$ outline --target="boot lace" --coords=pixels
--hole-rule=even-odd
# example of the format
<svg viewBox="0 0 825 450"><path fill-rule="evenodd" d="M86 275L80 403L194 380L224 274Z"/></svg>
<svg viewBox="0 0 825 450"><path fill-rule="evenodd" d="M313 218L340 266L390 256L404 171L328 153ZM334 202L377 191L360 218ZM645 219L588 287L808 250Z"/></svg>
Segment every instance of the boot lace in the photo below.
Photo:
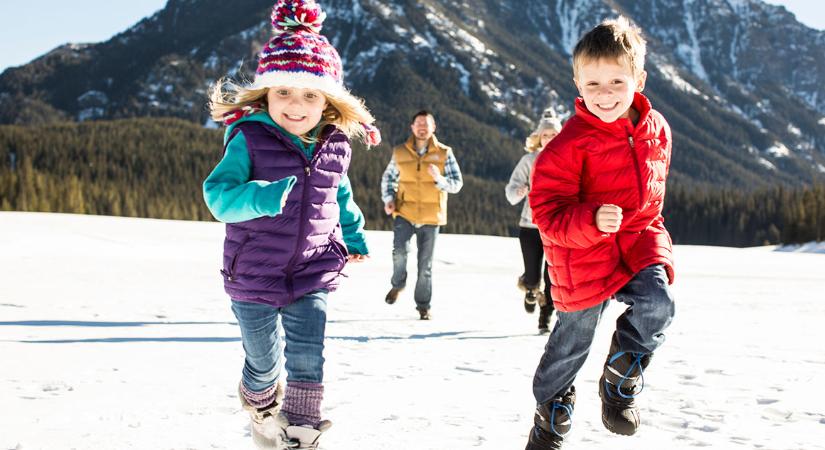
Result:
<svg viewBox="0 0 825 450"><path fill-rule="evenodd" d="M616 375L620 377L618 382L615 386L617 395L625 399L633 399L643 391L644 387L644 369L642 363L642 358L646 355L643 353L629 353L632 359L627 371L622 375L612 367L612 364L627 352L618 352L609 359L608 365L608 369ZM630 393L626 394L621 390L626 381L634 381L639 378L639 385L634 384L630 386ZM605 378L605 390L609 396L613 396L611 389L608 389L610 384ZM638 366L639 376L630 376L636 367Z"/></svg>
<svg viewBox="0 0 825 450"><path fill-rule="evenodd" d="M569 433L572 428L572 416L573 410L571 406L565 403L562 403L558 401L554 401L550 413L551 419L550 421L551 431L558 436L564 437ZM556 428L556 410L564 410L567 414L569 426L568 431L564 433L559 432Z"/></svg>

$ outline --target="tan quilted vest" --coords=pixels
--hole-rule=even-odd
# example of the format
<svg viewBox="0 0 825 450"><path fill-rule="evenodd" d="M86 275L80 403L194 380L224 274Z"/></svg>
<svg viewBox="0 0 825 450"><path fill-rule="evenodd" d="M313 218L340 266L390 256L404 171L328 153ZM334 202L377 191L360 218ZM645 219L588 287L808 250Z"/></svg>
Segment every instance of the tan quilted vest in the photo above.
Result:
<svg viewBox="0 0 825 450"><path fill-rule="evenodd" d="M396 209L392 217L400 216L414 224L429 225L445 225L447 221L447 193L438 189L435 184L427 169L430 164L436 165L443 176L447 154L450 148L438 142L434 135L429 141L427 152L420 156L414 148L414 138L410 137L405 144L395 147L393 151L393 157L400 173L398 191L396 195Z"/></svg>

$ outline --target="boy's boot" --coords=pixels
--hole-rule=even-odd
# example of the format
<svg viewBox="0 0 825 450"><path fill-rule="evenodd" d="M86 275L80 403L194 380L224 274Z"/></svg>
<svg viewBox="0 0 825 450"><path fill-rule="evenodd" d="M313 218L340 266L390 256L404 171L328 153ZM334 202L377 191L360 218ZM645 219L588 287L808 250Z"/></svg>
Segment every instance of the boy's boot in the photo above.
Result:
<svg viewBox="0 0 825 450"><path fill-rule="evenodd" d="M572 385L569 390L564 394L538 406L534 416L534 426L529 435L528 443L525 450L560 450L565 435L570 431L572 423L572 416L575 400L575 389Z"/></svg>
<svg viewBox="0 0 825 450"><path fill-rule="evenodd" d="M244 390L241 383L238 394L243 408L250 414L251 421L250 426L253 441L257 448L264 450L283 450L287 449L286 435L286 430L289 424L284 414L280 412L282 407L284 395L283 385L277 384L275 388L274 399L268 406L261 408L257 408L249 403L243 392Z"/></svg>
<svg viewBox="0 0 825 450"><path fill-rule="evenodd" d="M539 314L538 327L540 334L546 334L550 332L549 326L552 313L554 309L553 305L545 303L545 304L540 306Z"/></svg>
<svg viewBox="0 0 825 450"><path fill-rule="evenodd" d="M609 431L623 435L634 435L640 424L640 416L635 400L635 396L641 393L644 384L643 371L649 365L651 354L622 352L618 351L618 345L614 336L599 384L599 392L602 402L602 422Z"/></svg>
<svg viewBox="0 0 825 450"><path fill-rule="evenodd" d="M320 436L332 426L331 422L327 420L323 420L318 424L317 428L313 428L309 425L291 425L286 428L286 434L289 441L290 448L301 449L318 449L319 441Z"/></svg>

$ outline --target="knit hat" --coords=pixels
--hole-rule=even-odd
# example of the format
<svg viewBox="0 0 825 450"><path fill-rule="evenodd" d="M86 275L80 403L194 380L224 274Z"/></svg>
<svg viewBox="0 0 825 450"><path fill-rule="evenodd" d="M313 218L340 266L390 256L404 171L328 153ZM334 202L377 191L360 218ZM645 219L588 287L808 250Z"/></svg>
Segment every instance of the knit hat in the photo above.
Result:
<svg viewBox="0 0 825 450"><path fill-rule="evenodd" d="M316 89L334 95L342 95L348 93L343 85L342 63L338 53L325 37L319 34L326 15L314 0L279 0L274 6L272 14L272 23L275 34L264 47L259 56L259 62L254 81L249 88L260 89L281 86Z"/></svg>
<svg viewBox="0 0 825 450"><path fill-rule="evenodd" d="M562 122L557 116L554 110L550 107L543 111L542 116L533 134L541 134L541 132L547 129L553 129L558 132L562 129Z"/></svg>
<svg viewBox="0 0 825 450"><path fill-rule="evenodd" d="M542 132L548 129L552 129L559 133L562 128L562 121L556 116L555 111L551 108L547 108L543 113L541 118L535 129L525 140L525 151L532 152L539 150Z"/></svg>

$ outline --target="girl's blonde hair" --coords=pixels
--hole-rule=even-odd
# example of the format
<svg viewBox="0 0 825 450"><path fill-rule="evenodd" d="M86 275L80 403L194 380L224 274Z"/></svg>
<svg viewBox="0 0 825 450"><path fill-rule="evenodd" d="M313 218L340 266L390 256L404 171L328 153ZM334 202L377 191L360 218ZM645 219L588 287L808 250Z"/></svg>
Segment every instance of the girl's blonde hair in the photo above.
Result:
<svg viewBox="0 0 825 450"><path fill-rule="evenodd" d="M270 88L253 89L225 79L220 79L212 86L209 103L211 118L216 122L222 123L239 111L267 111L267 94ZM342 131L349 138L357 137L366 140L367 132L364 125L371 125L376 121L366 107L363 100L347 92L332 94L322 91L327 101L327 106L319 123L320 128L330 124ZM308 138L300 135L301 139L309 142Z"/></svg>
<svg viewBox="0 0 825 450"><path fill-rule="evenodd" d="M526 139L524 148L526 152L531 153L541 149L541 136L542 132L548 129L553 129L557 134L561 131L562 125L559 118L552 116L548 116L546 111L536 128Z"/></svg>

